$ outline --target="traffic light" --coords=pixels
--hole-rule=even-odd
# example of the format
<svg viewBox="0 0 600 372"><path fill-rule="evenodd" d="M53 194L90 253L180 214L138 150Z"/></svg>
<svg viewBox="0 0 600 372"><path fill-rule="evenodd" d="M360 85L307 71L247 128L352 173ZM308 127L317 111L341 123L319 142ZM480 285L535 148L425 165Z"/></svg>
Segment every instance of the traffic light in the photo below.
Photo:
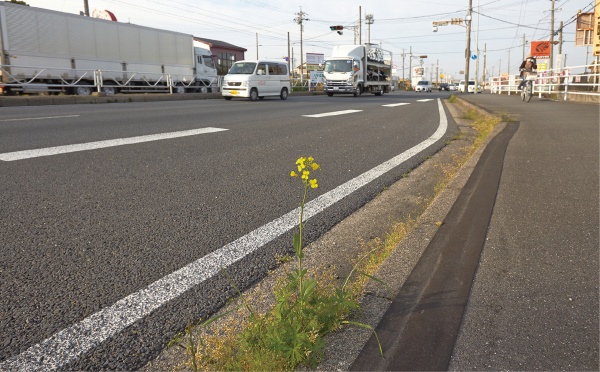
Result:
<svg viewBox="0 0 600 372"><path fill-rule="evenodd" d="M338 26L330 26L331 31L338 31L343 30L344 27L340 25L336 25Z"/></svg>

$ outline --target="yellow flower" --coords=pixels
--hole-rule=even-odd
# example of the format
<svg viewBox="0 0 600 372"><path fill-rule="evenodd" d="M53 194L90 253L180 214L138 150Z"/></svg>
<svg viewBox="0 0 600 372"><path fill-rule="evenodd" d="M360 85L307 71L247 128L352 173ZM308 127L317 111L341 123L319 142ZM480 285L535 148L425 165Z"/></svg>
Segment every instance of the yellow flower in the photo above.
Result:
<svg viewBox="0 0 600 372"><path fill-rule="evenodd" d="M315 179L313 179L309 181L311 188L317 188L318 186L317 180Z"/></svg>
<svg viewBox="0 0 600 372"><path fill-rule="evenodd" d="M313 170L316 170L320 168L320 165L316 163L311 163L311 166Z"/></svg>
<svg viewBox="0 0 600 372"><path fill-rule="evenodd" d="M290 174L291 177L297 177L298 175L295 171L291 171Z"/></svg>
<svg viewBox="0 0 600 372"><path fill-rule="evenodd" d="M304 172L303 170L302 179L304 180L308 180L310 172L306 170Z"/></svg>
<svg viewBox="0 0 600 372"><path fill-rule="evenodd" d="M306 166L305 165L306 158L302 157L300 157L296 162L296 163L298 166L298 170L299 172L303 170Z"/></svg>
<svg viewBox="0 0 600 372"><path fill-rule="evenodd" d="M309 157L308 158L309 163L312 163L314 160L315 159L311 156Z"/></svg>

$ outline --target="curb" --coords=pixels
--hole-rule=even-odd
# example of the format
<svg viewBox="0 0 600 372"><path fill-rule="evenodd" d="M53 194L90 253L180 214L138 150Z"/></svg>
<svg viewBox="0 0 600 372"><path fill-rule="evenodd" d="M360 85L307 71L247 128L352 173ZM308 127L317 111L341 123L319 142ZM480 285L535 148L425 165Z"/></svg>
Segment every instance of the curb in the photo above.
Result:
<svg viewBox="0 0 600 372"><path fill-rule="evenodd" d="M415 226L390 254L374 275L388 285L385 287L373 281L369 282L365 289L365 296L361 303L361 313L355 321L369 325L375 329L382 319L431 241L439 229L438 222L444 220L455 203L489 143L505 128L507 123L501 122L494 129L486 139L464 164L446 187L417 219ZM328 340L326 359L317 369L321 370L349 370L372 336L372 330L356 327L349 327L341 330ZM468 122L458 117L455 108L447 106L457 124ZM481 110L469 102L460 99L460 103L470 108ZM374 360L373 367L377 364Z"/></svg>

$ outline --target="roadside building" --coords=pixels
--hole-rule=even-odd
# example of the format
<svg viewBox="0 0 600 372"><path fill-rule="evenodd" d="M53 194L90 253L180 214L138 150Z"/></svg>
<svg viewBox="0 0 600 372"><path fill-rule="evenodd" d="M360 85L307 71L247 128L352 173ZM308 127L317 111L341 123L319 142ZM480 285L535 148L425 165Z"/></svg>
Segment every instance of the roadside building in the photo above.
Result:
<svg viewBox="0 0 600 372"><path fill-rule="evenodd" d="M201 46L210 50L214 57L218 75L226 75L233 63L245 59L244 55L247 49L228 43L222 41L198 37L194 37L194 41L200 44Z"/></svg>

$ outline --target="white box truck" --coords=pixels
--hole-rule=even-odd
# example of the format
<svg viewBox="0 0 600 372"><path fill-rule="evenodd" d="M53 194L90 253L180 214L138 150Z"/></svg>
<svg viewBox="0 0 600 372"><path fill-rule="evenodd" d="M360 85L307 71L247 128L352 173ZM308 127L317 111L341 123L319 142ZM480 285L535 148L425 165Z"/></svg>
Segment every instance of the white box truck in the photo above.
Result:
<svg viewBox="0 0 600 372"><path fill-rule="evenodd" d="M210 50L195 47L192 35L43 9L0 1L0 92L5 93L60 93L88 95L95 91L111 94L118 93L183 92L206 92L217 89L216 69Z"/></svg>
<svg viewBox="0 0 600 372"><path fill-rule="evenodd" d="M325 59L324 68L324 76L325 82L324 89L329 97L339 93L351 94L358 96L365 92L381 95L392 90L392 53L382 49L374 44L367 44L363 45L341 45L333 47L332 56Z"/></svg>

